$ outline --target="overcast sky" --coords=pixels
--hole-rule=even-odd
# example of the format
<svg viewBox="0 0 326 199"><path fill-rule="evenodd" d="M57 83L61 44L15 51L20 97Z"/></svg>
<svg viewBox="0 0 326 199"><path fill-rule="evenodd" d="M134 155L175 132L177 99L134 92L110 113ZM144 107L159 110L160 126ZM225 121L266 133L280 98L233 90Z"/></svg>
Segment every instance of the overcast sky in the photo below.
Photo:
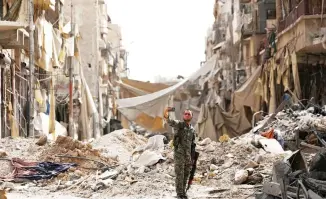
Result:
<svg viewBox="0 0 326 199"><path fill-rule="evenodd" d="M205 38L208 28L213 24L213 12L214 0L107 0L108 4L108 11L113 23L120 24L122 32L123 42L129 52L128 65L130 72L129 78L145 81L153 81L155 77L159 75L164 77L173 78L179 75L187 76L196 71L200 66L200 61L205 60L204 52L205 48Z"/></svg>

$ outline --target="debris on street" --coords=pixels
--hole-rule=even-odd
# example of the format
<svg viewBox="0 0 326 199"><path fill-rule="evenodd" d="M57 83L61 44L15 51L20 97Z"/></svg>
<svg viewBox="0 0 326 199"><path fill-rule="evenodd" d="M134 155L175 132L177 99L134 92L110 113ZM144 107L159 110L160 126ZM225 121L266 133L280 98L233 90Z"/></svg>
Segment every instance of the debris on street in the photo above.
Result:
<svg viewBox="0 0 326 199"><path fill-rule="evenodd" d="M67 163L73 163L77 166L69 168L67 172L62 173L51 179L32 181L31 183L13 184L11 191L18 189L24 192L31 191L25 186L31 186L38 190L47 190L52 193L61 192L67 192L76 196L91 197L94 193L111 197L142 195L148 195L152 198L159 198L163 196L171 196L174 192L174 181L173 150L168 144L164 144L164 139L161 135L153 136L148 139L129 130L123 129L111 133L89 143L84 143L68 137L59 136L55 142L46 144L45 146L39 147L35 154L37 161L49 161L60 164ZM231 195L235 198L240 198L245 195L250 196L262 181L270 178L272 170L273 162L283 158L286 154L277 154L269 153L250 144L252 138L252 134L246 134L240 137L231 139L227 142L219 143L207 138L199 142L198 147L200 154L197 165L197 170L194 177L193 184L189 191L189 195L198 193L198 187L206 187L200 189L203 196L212 196L217 195L226 197ZM27 143L23 144L23 138L20 143L23 151L35 142L28 139L24 139ZM8 158L17 157L24 157L21 155L8 153ZM4 139L5 143L15 142L15 139ZM237 180L240 173L241 181ZM32 156L31 153L25 160ZM213 186L214 190L208 188ZM6 150L11 151L8 147Z"/></svg>
<svg viewBox="0 0 326 199"><path fill-rule="evenodd" d="M155 198L167 197L174 194L174 185L173 148L163 135L155 135L148 138L126 129L120 129L90 142L77 141L70 137L58 136L55 142L48 142L41 146L36 145L32 139L19 139L19 145L16 139L7 138L0 140L3 145L2 154L6 154L5 159L19 160L14 157L25 157L20 161L49 162L59 165L71 164L66 172L61 173L50 179L35 179L30 183L16 184L4 184L2 187L9 191L17 190L29 192L26 186L31 186L38 190L48 191L52 193L66 192L75 196L92 197L95 192L98 197L102 194L108 197L140 196L145 195ZM306 111L293 111L285 110L278 113L273 121L257 133L249 132L241 136L228 139L222 142L215 142L208 138L199 140L196 149L200 153L197 163L197 169L193 179L193 185L188 192L189 196L200 193L204 197L210 197L241 198L245 196L249 198L260 193L279 197L282 192L281 186L288 185L292 182L296 183L297 188L304 186L309 194L321 194L322 192L317 184L322 182L316 176L318 172L323 172L318 165L323 165L323 152L318 153L311 161L313 154L299 151L293 152L288 149L289 143L294 142L296 132L308 132L312 124L312 119L305 120L301 117L314 119L313 127L323 124L324 118ZM288 165L292 164L287 170L286 176L292 176L282 184L277 176L277 169L282 165ZM322 144L305 140L310 138L307 133L306 137L299 137L314 146L323 148ZM275 134L283 137L284 145L276 138ZM12 171L8 165L7 176ZM3 160L0 165L10 162ZM299 121L300 125L294 125ZM2 172L1 176L5 176Z"/></svg>

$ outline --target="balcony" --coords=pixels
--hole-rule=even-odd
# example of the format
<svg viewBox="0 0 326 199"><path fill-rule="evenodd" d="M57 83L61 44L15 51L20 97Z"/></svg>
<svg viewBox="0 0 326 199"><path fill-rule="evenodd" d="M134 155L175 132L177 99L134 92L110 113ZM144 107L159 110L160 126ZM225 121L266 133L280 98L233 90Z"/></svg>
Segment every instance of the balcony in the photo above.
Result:
<svg viewBox="0 0 326 199"><path fill-rule="evenodd" d="M273 22L276 18L276 11L275 0L264 0L266 1L261 1L254 3L241 4L241 9L242 13L241 15L241 19L243 26L243 33L244 35L251 36L253 33L258 34L265 34L266 32L265 28L271 27L273 24Z"/></svg>
<svg viewBox="0 0 326 199"><path fill-rule="evenodd" d="M326 8L325 4L323 10L322 7L322 1L324 0L318 0L314 1L317 3L311 3L310 0L301 0L301 2L295 6L294 7L290 13L281 21L279 22L278 27L278 31L279 33L283 31L288 27L289 27L293 24L301 17L307 15L319 15L323 13L326 14Z"/></svg>

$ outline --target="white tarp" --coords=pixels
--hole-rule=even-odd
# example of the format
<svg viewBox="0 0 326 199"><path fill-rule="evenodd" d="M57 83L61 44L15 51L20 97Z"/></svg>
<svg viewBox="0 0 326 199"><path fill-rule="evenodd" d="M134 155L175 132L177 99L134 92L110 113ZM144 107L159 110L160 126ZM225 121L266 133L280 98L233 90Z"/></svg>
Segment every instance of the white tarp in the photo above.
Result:
<svg viewBox="0 0 326 199"><path fill-rule="evenodd" d="M49 117L50 116L43 113L39 113L33 121L35 130L39 131L40 134L47 135L47 136L49 140L53 140L53 138L52 134L49 133L49 121L50 121ZM67 130L63 125L56 121L55 122L55 138L58 136L67 136Z"/></svg>
<svg viewBox="0 0 326 199"><path fill-rule="evenodd" d="M164 160L167 158L164 158L161 154L161 153L154 151L147 150L143 152L139 157L132 165L137 168L138 167L145 166L151 166L155 164L160 160Z"/></svg>
<svg viewBox="0 0 326 199"><path fill-rule="evenodd" d="M156 135L149 138L147 144L144 146L140 146L135 149L133 153L140 152L147 150L162 152L164 151L164 139L166 139L167 138L163 135Z"/></svg>
<svg viewBox="0 0 326 199"><path fill-rule="evenodd" d="M163 135L156 135L154 136L149 138L147 143L145 146L141 146L135 149L133 153L133 158L134 160L133 167L151 166L155 164L160 160L165 160L166 158L162 156L162 152L164 151L164 142L165 136Z"/></svg>
<svg viewBox="0 0 326 199"><path fill-rule="evenodd" d="M212 56L203 66L189 77L180 82L179 83L165 89L161 90L157 92L146 95L131 98L121 99L117 100L118 110L126 117L131 121L134 121L140 114L144 113L152 117L163 117L163 112L167 105L170 94L171 95L177 90L184 86L187 82L196 80L201 77L207 75L215 66L217 55Z"/></svg>

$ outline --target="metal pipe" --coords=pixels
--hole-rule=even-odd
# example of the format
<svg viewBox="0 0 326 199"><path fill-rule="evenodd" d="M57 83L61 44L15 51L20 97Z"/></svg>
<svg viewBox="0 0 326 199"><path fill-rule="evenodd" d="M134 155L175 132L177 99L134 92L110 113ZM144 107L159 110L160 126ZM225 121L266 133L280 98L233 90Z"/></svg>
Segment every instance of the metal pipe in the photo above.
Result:
<svg viewBox="0 0 326 199"><path fill-rule="evenodd" d="M7 90L6 92L7 84L7 70L8 69L4 68L3 72L4 82L3 80L3 85L4 91L3 89L4 96L2 97L4 97L3 101L4 113L4 131L5 137L8 137L9 136L7 132L8 128L6 127L8 126L7 123L8 114L7 113Z"/></svg>
<svg viewBox="0 0 326 199"><path fill-rule="evenodd" d="M2 87L1 87L3 79L2 81L2 73L1 75L2 71L2 67L0 67L0 138L4 138L5 136L6 135L2 133L2 109L3 105L2 100L2 92L3 94L2 90Z"/></svg>
<svg viewBox="0 0 326 199"><path fill-rule="evenodd" d="M252 128L256 127L255 126L255 116L258 114L263 113L263 111L257 111L259 112L255 112L253 115L252 120Z"/></svg>
<svg viewBox="0 0 326 199"><path fill-rule="evenodd" d="M99 126L102 120L103 115L101 115L101 110L102 106L99 104L101 103L100 98L100 86L99 69L99 52L98 54L99 48L99 0L96 0L96 38L95 36L96 41L95 58L96 64L95 62L96 78L96 89L98 108L98 123L94 123L95 127L94 131L94 132L98 132L94 134L96 138L100 137L102 134L102 130ZM95 129L99 129L99 131L96 131Z"/></svg>
<svg viewBox="0 0 326 199"><path fill-rule="evenodd" d="M17 102L15 93L16 89L15 72L15 66L13 63L11 66L11 76L12 92L12 113L13 121L16 120L17 120L16 108ZM13 136L13 131L11 128L11 136Z"/></svg>
<svg viewBox="0 0 326 199"><path fill-rule="evenodd" d="M70 63L69 72L69 135L70 137L74 137L73 130L73 76L72 72L73 66L73 56L70 56L69 59L69 65ZM71 1L71 26L70 37L74 37L74 33L73 16L73 5L72 0Z"/></svg>
<svg viewBox="0 0 326 199"><path fill-rule="evenodd" d="M30 106L27 120L29 128L29 133L28 131L29 136L35 137L34 136L34 127L33 123L34 111L34 76L33 78L34 72L34 24L34 17L33 19L34 11L34 0L29 0L28 5L29 3L29 69L30 67L29 76L29 84L30 86L29 91L30 93L29 98L29 102L28 102Z"/></svg>

